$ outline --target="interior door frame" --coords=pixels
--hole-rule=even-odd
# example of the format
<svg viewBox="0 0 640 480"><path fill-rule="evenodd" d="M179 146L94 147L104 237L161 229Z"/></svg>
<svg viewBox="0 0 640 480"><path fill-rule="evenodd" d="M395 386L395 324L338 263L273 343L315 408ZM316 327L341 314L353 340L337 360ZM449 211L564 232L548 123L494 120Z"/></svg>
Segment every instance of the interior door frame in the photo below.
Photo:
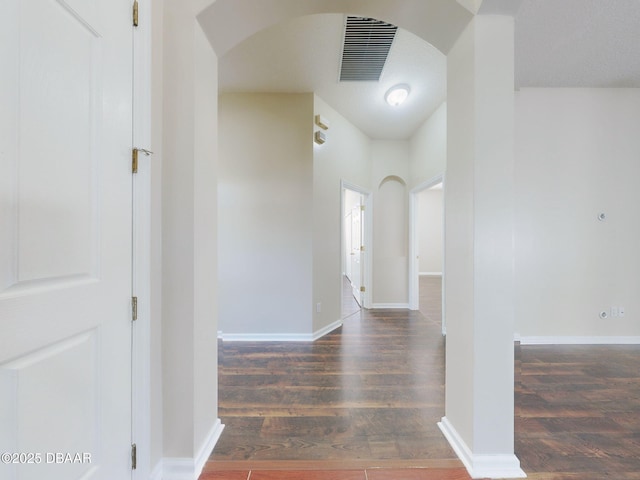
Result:
<svg viewBox="0 0 640 480"><path fill-rule="evenodd" d="M137 297L137 320L132 323L132 444L136 443L137 467L132 472L132 479L149 479L151 475L151 375L151 336L150 317L151 265L151 163L160 159L141 155L137 173L133 175L132 184L133 206L132 245L133 249L132 262L132 296ZM151 136L152 47L151 43L152 13L152 0L138 0L140 12L138 26L133 28L133 120L132 147L141 149L150 150Z"/></svg>
<svg viewBox="0 0 640 480"><path fill-rule="evenodd" d="M408 283L409 287L409 309L414 310L419 310L419 268L417 258L419 253L418 228L419 220L417 215L418 195L441 182L443 186L443 238L446 231L444 224L446 220L446 206L444 193L446 188L445 175L439 174L426 181L419 184L410 191L409 200L409 275ZM442 317L441 321L442 329L442 335L446 336L445 288L446 286L445 278L446 274L446 258L445 253L446 243L443 239L442 293L441 305Z"/></svg>
<svg viewBox="0 0 640 480"><path fill-rule="evenodd" d="M366 252L363 253L362 247L365 245L362 225L366 225L364 218L363 196L359 193L358 198L358 203L352 207L350 217L351 223L350 227L346 222L346 217L344 227L350 230L350 238L351 251L349 253L346 248L344 257L348 253L349 259L344 259L350 263L352 294L361 308L363 306L364 292L360 289L364 284L363 274L364 270L362 261ZM357 239L354 244L354 228L357 233ZM350 192L355 193L351 190L347 190ZM353 277L356 277L356 283Z"/></svg>
<svg viewBox="0 0 640 480"><path fill-rule="evenodd" d="M349 190L354 191L362 195L363 199L362 204L365 208L364 213L364 231L362 232L365 249L363 253L364 262L361 257L362 271L361 282L365 286L362 307L367 308L371 308L372 302L372 267L373 245L373 207L372 194L369 190L341 178L340 189L340 246L341 266L345 255L345 235L344 220L345 190ZM340 283L340 290L342 293L342 283Z"/></svg>

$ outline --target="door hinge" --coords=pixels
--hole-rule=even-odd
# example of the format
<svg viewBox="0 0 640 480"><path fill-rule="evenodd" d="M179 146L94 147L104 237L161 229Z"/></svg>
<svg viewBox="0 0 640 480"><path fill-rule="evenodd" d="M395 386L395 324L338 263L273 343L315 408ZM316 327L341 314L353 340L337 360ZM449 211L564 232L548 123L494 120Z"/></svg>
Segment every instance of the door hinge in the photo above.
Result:
<svg viewBox="0 0 640 480"><path fill-rule="evenodd" d="M132 18L133 16L133 26L137 28L139 21L139 5L138 0L134 0L133 7Z"/></svg>
<svg viewBox="0 0 640 480"><path fill-rule="evenodd" d="M134 442L131 446L131 467L134 471L137 467L137 447L135 443Z"/></svg>
<svg viewBox="0 0 640 480"><path fill-rule="evenodd" d="M138 172L138 162L139 152L141 152L148 156L154 153L150 151L145 149L133 148L132 151L132 173L135 173L134 174Z"/></svg>
<svg viewBox="0 0 640 480"><path fill-rule="evenodd" d="M137 303L138 300L136 296L133 296L132 299L132 321L136 321L138 316L138 307Z"/></svg>
<svg viewBox="0 0 640 480"><path fill-rule="evenodd" d="M365 205L360 205L360 209L361 211L365 211Z"/></svg>
<svg viewBox="0 0 640 480"><path fill-rule="evenodd" d="M363 286L360 287L360 292L365 292L365 287Z"/></svg>
<svg viewBox="0 0 640 480"><path fill-rule="evenodd" d="M360 249L360 251L363 251L361 252L365 251L365 246L361 246Z"/></svg>

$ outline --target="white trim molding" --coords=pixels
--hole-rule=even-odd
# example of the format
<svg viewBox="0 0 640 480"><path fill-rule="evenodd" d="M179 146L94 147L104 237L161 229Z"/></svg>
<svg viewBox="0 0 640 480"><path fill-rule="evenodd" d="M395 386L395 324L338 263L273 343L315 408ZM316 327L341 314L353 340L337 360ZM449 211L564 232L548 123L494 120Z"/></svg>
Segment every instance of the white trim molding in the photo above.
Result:
<svg viewBox="0 0 640 480"><path fill-rule="evenodd" d="M197 474L194 480L198 478L201 473L203 468L214 449L224 429L225 425L221 423L221 421L218 417L212 427L200 448L195 459L195 465Z"/></svg>
<svg viewBox="0 0 640 480"><path fill-rule="evenodd" d="M161 459L156 465L153 469L149 477L149 480L163 480L163 460Z"/></svg>
<svg viewBox="0 0 640 480"><path fill-rule="evenodd" d="M409 309L409 304L407 303L374 303L371 308L376 309Z"/></svg>
<svg viewBox="0 0 640 480"><path fill-rule="evenodd" d="M342 320L338 320L314 332L312 340L315 341L338 328L340 328L343 324Z"/></svg>
<svg viewBox="0 0 640 480"><path fill-rule="evenodd" d="M497 479L512 478L527 478L526 474L520 467L520 463L515 454L502 454L490 455L486 454L480 455L473 454L467 445L447 418L444 416L438 426L457 455L464 465L471 477L475 479L484 478L493 478Z"/></svg>
<svg viewBox="0 0 640 480"><path fill-rule="evenodd" d="M232 333L228 334L221 332L218 333L218 337L227 342L312 342L322 337L343 325L342 320L338 320L310 334L280 333L236 334Z"/></svg>
<svg viewBox="0 0 640 480"><path fill-rule="evenodd" d="M151 445L156 441L151 438L152 410L151 406L157 399L152 400L151 383L151 375L153 362L151 348L151 246L152 242L151 223L151 160L145 157L139 164L138 173L132 176L132 250L132 296L137 297L137 321L132 323L132 400L132 442L137 445L137 467L132 474L132 480L143 480L151 476ZM144 11L146 15L141 15L138 27L132 27L133 55L133 71L132 148L151 149L152 87L152 9L155 8L151 0L140 0L140 12Z"/></svg>
<svg viewBox="0 0 640 480"><path fill-rule="evenodd" d="M442 272L419 272L419 276L425 276L436 277L440 277L442 276Z"/></svg>
<svg viewBox="0 0 640 480"><path fill-rule="evenodd" d="M196 471L194 459L190 458L164 458L162 461L162 480L197 480L199 475Z"/></svg>
<svg viewBox="0 0 640 480"><path fill-rule="evenodd" d="M272 334L266 333L249 333L245 334L239 333L222 333L221 337L224 342L309 342L313 341L313 334L276 333Z"/></svg>
<svg viewBox="0 0 640 480"><path fill-rule="evenodd" d="M640 336L519 336L520 345L635 345L640 344Z"/></svg>
<svg viewBox="0 0 640 480"><path fill-rule="evenodd" d="M195 458L164 458L161 462L162 480L197 480L200 475L224 428L224 426L218 418L198 452ZM156 467L154 471L157 479Z"/></svg>

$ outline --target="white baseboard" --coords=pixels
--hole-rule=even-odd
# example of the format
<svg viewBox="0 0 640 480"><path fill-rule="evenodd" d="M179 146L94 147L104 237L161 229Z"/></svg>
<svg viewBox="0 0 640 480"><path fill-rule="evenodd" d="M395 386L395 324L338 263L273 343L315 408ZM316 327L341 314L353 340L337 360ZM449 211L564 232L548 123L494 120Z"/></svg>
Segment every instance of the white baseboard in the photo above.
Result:
<svg viewBox="0 0 640 480"><path fill-rule="evenodd" d="M197 480L200 475L224 428L224 426L218 418L214 425L205 439L195 458L165 458L161 461L162 471L161 480ZM154 480L159 477L152 477Z"/></svg>
<svg viewBox="0 0 640 480"><path fill-rule="evenodd" d="M288 334L284 333L268 334L232 334L223 333L221 337L225 342L301 342L308 342L313 341L313 334Z"/></svg>
<svg viewBox="0 0 640 480"><path fill-rule="evenodd" d="M627 344L632 345L640 344L640 336L519 336L520 345L623 345Z"/></svg>
<svg viewBox="0 0 640 480"><path fill-rule="evenodd" d="M163 472L163 460L161 459L156 465L151 472L149 480L162 480Z"/></svg>
<svg viewBox="0 0 640 480"><path fill-rule="evenodd" d="M442 272L419 272L419 276L425 276L440 277L442 276Z"/></svg>
<svg viewBox="0 0 640 480"><path fill-rule="evenodd" d="M328 325L315 332L314 331L313 338L314 341L322 337L336 329L342 326L343 324L342 320L338 320Z"/></svg>
<svg viewBox="0 0 640 480"><path fill-rule="evenodd" d="M373 309L410 309L410 305L407 303L375 303L370 307Z"/></svg>
<svg viewBox="0 0 640 480"><path fill-rule="evenodd" d="M473 478L490 478L494 479L515 478L524 478L528 475L520 468L520 463L515 454L495 455L477 455L473 454L456 430L446 417L443 417L441 422L437 423L440 429L466 468L469 474Z"/></svg>
<svg viewBox="0 0 640 480"><path fill-rule="evenodd" d="M180 458L170 457L162 459L162 480L197 480L199 473L196 473L195 464L194 460L191 458Z"/></svg>
<svg viewBox="0 0 640 480"><path fill-rule="evenodd" d="M223 341L236 342L312 342L331 332L343 325L342 320L338 320L313 333L307 334L289 334L285 333L269 334L226 334L222 332L219 332L219 336Z"/></svg>
<svg viewBox="0 0 640 480"><path fill-rule="evenodd" d="M221 435L224 429L225 425L221 423L221 419L217 419L208 434L197 453L195 460L195 464L197 475L194 480L198 480L197 479L211 454Z"/></svg>

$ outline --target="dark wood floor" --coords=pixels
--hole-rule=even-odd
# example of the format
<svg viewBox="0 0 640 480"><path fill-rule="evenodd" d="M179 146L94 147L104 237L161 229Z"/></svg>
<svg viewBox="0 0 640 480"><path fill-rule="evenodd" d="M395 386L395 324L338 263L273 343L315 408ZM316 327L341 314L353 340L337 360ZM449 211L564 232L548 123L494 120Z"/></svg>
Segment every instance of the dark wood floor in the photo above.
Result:
<svg viewBox="0 0 640 480"><path fill-rule="evenodd" d="M220 416L226 427L201 480L247 478L250 471L252 480L268 471L275 478L334 479L461 480L470 478L436 425L444 413L444 341L440 331L440 323L425 318L420 312L359 310L345 281L343 300L344 327L313 343L224 343L220 345ZM319 477L313 476L317 470L323 470Z"/></svg>
<svg viewBox="0 0 640 480"><path fill-rule="evenodd" d="M344 464L336 467L324 465L310 467L306 464L301 468L291 467L289 462L283 469L276 466L272 466L265 468L244 469L240 467L234 470L217 469L215 463L209 463L198 480L471 480L464 467L444 468L433 467L429 468L345 468Z"/></svg>
<svg viewBox="0 0 640 480"><path fill-rule="evenodd" d="M640 479L640 346L523 346L516 348L516 390L515 449L523 468L532 480L565 480Z"/></svg>
<svg viewBox="0 0 640 480"><path fill-rule="evenodd" d="M364 310L347 318L342 328L313 343L222 343L219 350L220 416L226 427L205 469L202 480L269 479L331 480L376 479L412 480L469 478L435 424L444 414L444 341L440 334L439 312L425 316L421 312ZM516 453L529 477L535 480L563 480L640 479L640 348L635 346L551 347L516 346Z"/></svg>
<svg viewBox="0 0 640 480"><path fill-rule="evenodd" d="M226 428L212 456L212 460L405 460L456 459L455 455L435 424L444 414L444 343L438 325L425 319L419 312L363 310L345 320L343 327L312 343L222 343L219 352L219 414Z"/></svg>
<svg viewBox="0 0 640 480"><path fill-rule="evenodd" d="M442 320L442 276L428 276L424 275L419 277L419 311L423 314L426 319L434 322L440 325ZM343 275L342 292L342 319L346 318L360 310L360 306L353 297L350 283L347 277Z"/></svg>
<svg viewBox="0 0 640 480"><path fill-rule="evenodd" d="M441 306L442 302L442 276L419 276L419 311L423 314L425 318L441 326L442 316L442 310Z"/></svg>

